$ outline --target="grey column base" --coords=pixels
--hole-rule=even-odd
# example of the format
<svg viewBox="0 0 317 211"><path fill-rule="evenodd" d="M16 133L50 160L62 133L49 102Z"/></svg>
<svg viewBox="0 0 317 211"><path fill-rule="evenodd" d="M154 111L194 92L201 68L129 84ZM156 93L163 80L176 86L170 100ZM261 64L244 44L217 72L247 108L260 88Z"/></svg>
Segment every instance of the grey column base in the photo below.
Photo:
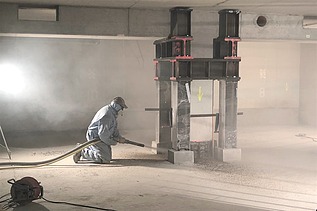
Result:
<svg viewBox="0 0 317 211"><path fill-rule="evenodd" d="M168 154L168 150L171 149L171 142L170 144L166 143L160 143L156 141L152 141L152 152L156 154L166 154L166 155Z"/></svg>
<svg viewBox="0 0 317 211"><path fill-rule="evenodd" d="M155 141L152 141L151 146L152 147L151 152L156 153L154 154L158 154L158 151L157 146L159 142Z"/></svg>
<svg viewBox="0 0 317 211"><path fill-rule="evenodd" d="M184 151L178 151L171 149L169 150L168 151L168 161L174 164L193 164L194 162L194 152L192 151L188 151L182 150Z"/></svg>
<svg viewBox="0 0 317 211"><path fill-rule="evenodd" d="M220 161L225 162L234 162L241 161L241 149L239 148L232 148L228 149L218 148L216 146L215 151L215 158Z"/></svg>

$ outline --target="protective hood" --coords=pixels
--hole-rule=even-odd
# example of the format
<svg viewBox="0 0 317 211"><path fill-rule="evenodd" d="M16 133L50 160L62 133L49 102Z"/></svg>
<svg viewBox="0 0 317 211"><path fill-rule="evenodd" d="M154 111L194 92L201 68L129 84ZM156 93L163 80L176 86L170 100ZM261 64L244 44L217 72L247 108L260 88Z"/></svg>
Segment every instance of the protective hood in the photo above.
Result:
<svg viewBox="0 0 317 211"><path fill-rule="evenodd" d="M122 106L118 104L113 101L110 103L110 106L116 111L117 115L119 111L124 109L122 107Z"/></svg>

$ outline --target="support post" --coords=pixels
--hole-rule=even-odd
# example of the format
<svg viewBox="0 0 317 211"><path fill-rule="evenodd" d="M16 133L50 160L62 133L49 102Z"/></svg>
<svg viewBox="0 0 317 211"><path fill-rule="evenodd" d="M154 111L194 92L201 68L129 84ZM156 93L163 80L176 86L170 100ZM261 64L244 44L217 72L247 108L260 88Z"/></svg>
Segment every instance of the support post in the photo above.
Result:
<svg viewBox="0 0 317 211"><path fill-rule="evenodd" d="M240 79L239 74L239 62L233 62L227 66L225 78L220 80L219 87L219 136L218 145L216 149L216 159L226 162L239 161L241 160L241 150L237 146L237 114L238 116L237 107L237 84ZM214 58L228 60L226 59L240 60L240 57L237 57L237 42L240 40L239 35L239 15L240 11L236 10L221 10L219 13L219 37L214 40Z"/></svg>
<svg viewBox="0 0 317 211"><path fill-rule="evenodd" d="M190 148L190 106L189 97L187 93L186 86L186 82L187 84L190 82L181 81L179 82L172 82L172 102L173 116L172 139L172 143L173 149L178 151L185 150L189 150Z"/></svg>
<svg viewBox="0 0 317 211"><path fill-rule="evenodd" d="M159 109L160 107L159 114L159 140L156 146L154 147L157 147L157 153L162 154L166 154L168 149L172 148L171 135L172 120L171 93L171 82L169 81L164 81L160 80L162 81L158 81L159 85Z"/></svg>
<svg viewBox="0 0 317 211"><path fill-rule="evenodd" d="M190 101L187 95L186 84L188 89L192 80L220 80L220 111L218 116L220 120L219 135L219 142L218 146L215 150L215 157L222 161L235 161L241 159L241 150L237 148L237 84L240 79L239 74L239 63L241 59L237 55L237 44L239 40L239 10L223 10L219 11L219 37L214 40L214 56L212 59L208 58L192 58L190 51L190 45L192 38L190 32L190 17L191 9L182 7L171 8L171 31L169 35L166 39L161 39L154 42L156 49L156 56L154 60L156 65L156 79L159 85L159 133L157 146L169 147L168 155L170 162L177 163L187 162L189 158L193 158L188 162L194 162L194 152L190 150ZM182 150L181 156L175 155Z"/></svg>
<svg viewBox="0 0 317 211"><path fill-rule="evenodd" d="M159 88L159 132L158 143L154 143L158 148L158 152L161 148L168 149L168 160L173 163L181 163L194 162L194 155L192 151L189 151L190 145L190 124L190 104L186 88L186 82L188 87L190 86L190 81L178 81L175 77L178 66L177 59L192 59L190 52L190 43L192 39L191 34L191 13L192 9L185 7L176 7L171 9L170 10L171 25L169 36L165 39L158 40L153 43L156 45L156 80L158 80Z"/></svg>

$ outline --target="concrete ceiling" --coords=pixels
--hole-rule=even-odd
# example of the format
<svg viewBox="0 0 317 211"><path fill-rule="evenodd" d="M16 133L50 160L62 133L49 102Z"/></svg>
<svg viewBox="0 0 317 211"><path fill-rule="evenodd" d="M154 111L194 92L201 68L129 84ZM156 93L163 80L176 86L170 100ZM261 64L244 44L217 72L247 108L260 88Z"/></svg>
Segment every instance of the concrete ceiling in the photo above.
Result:
<svg viewBox="0 0 317 211"><path fill-rule="evenodd" d="M242 0L0 0L0 2L7 3L50 5L61 5L78 6L101 7L131 8L170 8L178 6L184 6L193 8L205 8L209 10L216 11L223 9L238 9L243 12L247 12L267 14L282 14L312 16L317 16L317 1L315 0Z"/></svg>

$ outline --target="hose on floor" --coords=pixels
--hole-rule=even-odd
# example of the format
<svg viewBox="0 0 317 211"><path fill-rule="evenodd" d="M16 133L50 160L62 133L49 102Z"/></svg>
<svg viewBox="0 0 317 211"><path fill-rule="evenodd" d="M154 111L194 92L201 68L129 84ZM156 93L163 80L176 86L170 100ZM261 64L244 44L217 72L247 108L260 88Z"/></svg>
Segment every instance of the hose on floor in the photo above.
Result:
<svg viewBox="0 0 317 211"><path fill-rule="evenodd" d="M31 168L44 166L49 165L64 159L74 154L91 145L99 143L102 140L98 139L93 139L95 140L88 141L67 152L66 153L59 156L58 157L47 160L35 162L4 162L0 163L0 170L6 169L23 168ZM1 167L4 166L6 167Z"/></svg>

